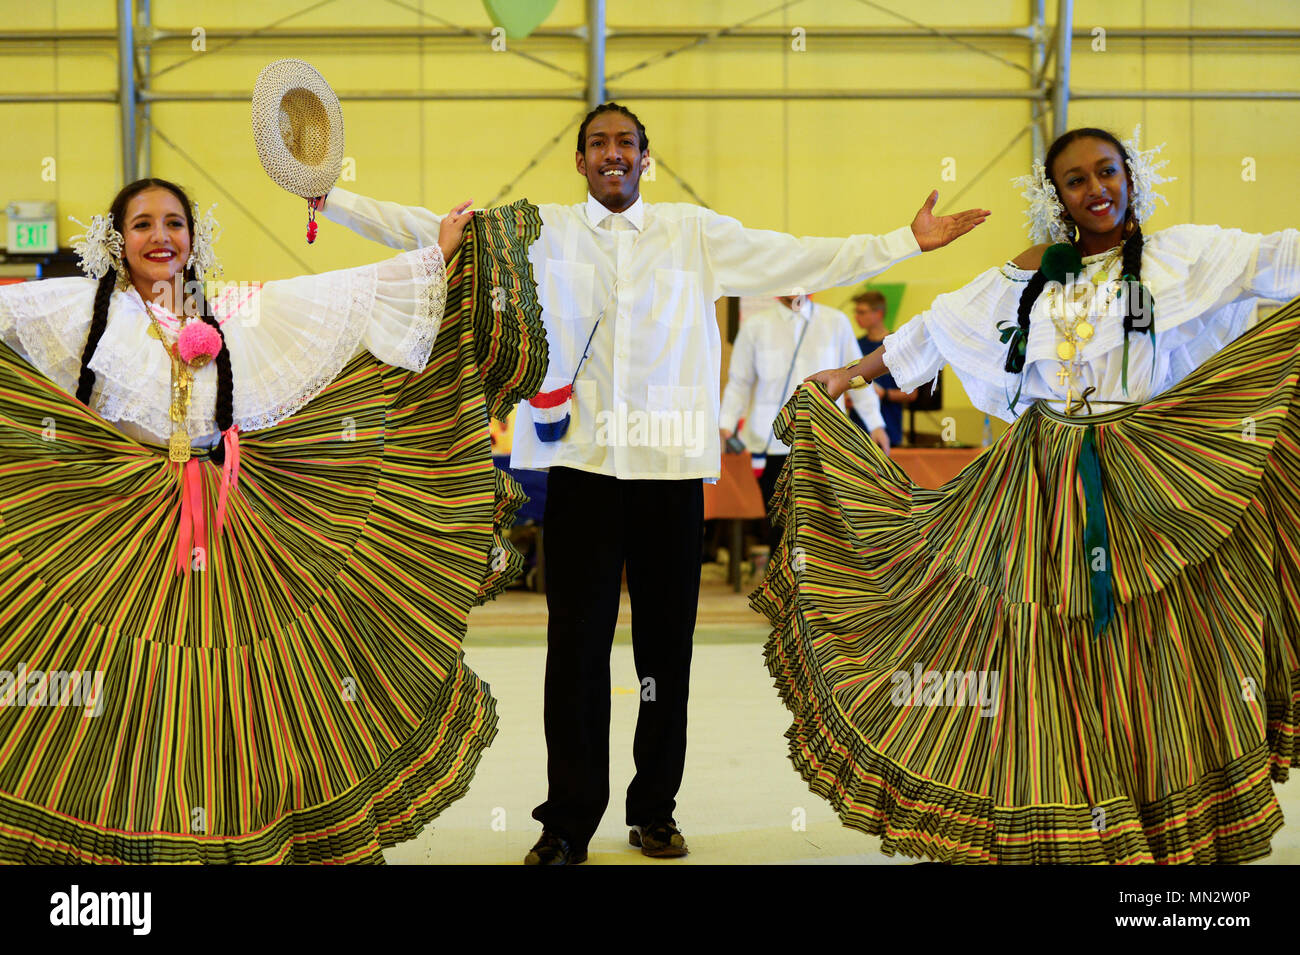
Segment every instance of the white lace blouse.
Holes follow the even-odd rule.
[[[367,266],[246,286],[228,286],[211,302],[231,357],[234,423],[244,432],[271,426],[298,410],[333,380],[356,354],[367,349],[379,360],[416,372],[423,370],[439,328],[446,299],[444,261],[436,244]],[[89,405],[132,437],[165,445],[170,437],[171,361],[161,342],[149,335],[150,317],[139,294],[133,290],[113,291],[104,332],[89,366],[97,376]],[[75,396],[97,283],[91,278],[60,278],[0,287],[0,337],[57,385]],[[217,381],[215,362],[196,371],[187,427],[195,445],[212,446],[219,437],[214,417]],[[164,329],[175,332],[177,319],[153,307]]]
[[[1149,334],[1137,331],[1130,334],[1127,393],[1122,384],[1124,335],[1119,305],[1102,310],[1106,297],[1098,294],[1091,322],[1097,330],[1091,339],[1080,344],[1081,377],[1074,380],[1074,394],[1093,386],[1092,401],[1143,402],[1170,388],[1252,325],[1258,300],[1286,301],[1300,294],[1300,232],[1292,228],[1264,236],[1215,226],[1179,225],[1145,237],[1141,278],[1154,297],[1155,355]],[[1062,340],[1052,320],[1048,292],[1041,293],[1032,310],[1023,379],[1004,370],[1008,346],[1000,339],[1000,326],[1016,325],[1020,295],[1034,273],[1007,265],[984,272],[963,288],[936,298],[929,310],[913,318],[884,340],[884,361],[901,389],[910,390],[935,378],[945,364],[951,364],[976,409],[1010,422],[1037,400],[1047,400],[1055,410],[1063,410],[1068,384],[1058,377],[1057,344]],[[1089,283],[1107,265],[1105,254],[1085,257],[1080,283]],[[1018,388],[1022,391],[1013,412],[1008,407]],[[1112,410],[1113,405],[1100,404],[1094,411]]]

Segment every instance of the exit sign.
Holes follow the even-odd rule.
[[[58,237],[56,221],[56,207],[54,202],[27,202],[19,201],[9,203],[6,208],[8,225],[7,230],[7,246],[9,254],[56,252],[58,247]]]

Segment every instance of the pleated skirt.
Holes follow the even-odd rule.
[[[273,427],[241,436],[241,475],[220,536],[212,534],[221,468],[201,461],[209,546],[193,553],[187,573],[173,572],[182,472],[160,449],[132,440],[47,380],[12,351],[0,345],[0,861],[23,863],[383,863],[382,849],[410,839],[465,791],[498,722],[489,688],[462,661],[469,608],[501,591],[523,562],[502,534],[524,499],[518,485],[492,466],[487,414],[537,390],[545,370],[547,348],[525,250],[541,226],[534,207],[522,203],[476,215],[474,226],[449,268],[448,305],[425,372],[414,374],[361,355],[303,409]]]
[[[1073,419],[1036,405],[956,477],[938,491],[918,488],[815,387],[803,388],[781,412],[777,431],[793,448],[770,505],[786,530],[750,603],[773,625],[765,660],[794,722],[787,733],[792,761],[812,790],[828,800],[845,825],[882,838],[881,851],[954,863],[1242,863],[1265,856],[1283,821],[1273,787],[1285,781],[1294,759],[1300,706],[1300,425],[1295,408],[1300,367],[1299,299],[1244,335],[1173,389],[1141,405]],[[1099,484],[1085,490],[1090,443]]]

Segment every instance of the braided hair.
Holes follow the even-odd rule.
[[[215,421],[219,430],[225,433],[233,424],[233,382],[229,352],[225,345],[224,335],[192,267],[187,266],[183,273],[187,301],[183,305],[184,314],[198,317],[217,332],[223,345],[215,360],[217,375],[217,396],[215,410]],[[98,282],[87,340],[82,356],[76,396],[81,403],[89,405],[96,378],[89,366],[105,330],[111,297],[118,278],[117,270],[110,268]],[[180,186],[163,179],[145,178],[128,184],[117,194],[110,207],[113,222],[125,231],[126,207],[130,200],[147,189],[156,188],[166,189],[176,197],[183,208],[191,243],[195,240],[192,206],[188,196]],[[224,455],[223,443],[219,442],[209,455],[217,463],[221,463]]]
[[[1053,164],[1065,148],[1077,139],[1094,138],[1107,142],[1115,148],[1124,164],[1129,184],[1129,206],[1125,218],[1133,224],[1133,231],[1123,243],[1121,273],[1124,286],[1125,317],[1123,323],[1125,344],[1127,348],[1129,332],[1136,330],[1144,332],[1150,331],[1153,301],[1150,292],[1141,282],[1141,263],[1144,240],[1140,225],[1133,219],[1132,178],[1127,165],[1129,157],[1122,143],[1109,131],[1090,127],[1070,130],[1053,142],[1044,160],[1049,179],[1059,195],[1059,190],[1052,175]],[[1022,292],[1017,311],[1017,322],[1022,342],[1028,342],[1029,316],[1034,304],[1049,280],[1041,264]],[[1016,374],[1023,370],[1024,354],[1013,347],[1008,353],[1005,369]]]

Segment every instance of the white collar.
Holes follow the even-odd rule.
[[[585,212],[588,223],[595,229],[610,215],[620,215],[639,231],[644,229],[645,208],[642,197],[638,195],[637,199],[633,205],[621,213],[613,213],[588,192]]]

